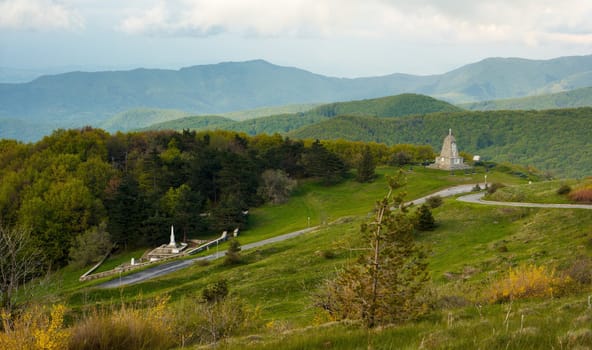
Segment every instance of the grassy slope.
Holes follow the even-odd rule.
[[[585,179],[583,180],[562,180],[548,181],[526,185],[505,187],[498,190],[493,194],[486,197],[487,199],[499,201],[527,202],[534,203],[574,203],[565,195],[557,194],[557,190],[563,185],[567,185],[573,189],[586,185],[592,184],[592,179]]]
[[[559,346],[558,339],[568,342],[568,330],[588,329],[592,313],[586,309],[586,294],[555,300],[533,300],[514,303],[506,326],[504,322],[508,305],[485,305],[480,313],[473,305],[436,311],[423,320],[402,326],[368,332],[345,324],[328,324],[318,328],[298,329],[321,321],[318,310],[312,307],[312,296],[325,278],[330,278],[340,266],[356,257],[356,251],[351,249],[359,246],[359,225],[372,210],[373,202],[385,194],[385,184],[382,175],[372,184],[364,185],[348,182],[330,189],[308,182],[286,205],[256,209],[252,214],[254,229],[243,232],[242,243],[306,227],[305,216],[310,215],[313,223],[348,215],[349,219],[287,241],[243,253],[245,263],[235,267],[224,267],[217,261],[208,266],[194,266],[158,279],[116,290],[99,290],[82,286],[66,288],[57,296],[64,299],[75,309],[80,309],[84,304],[109,303],[116,301],[135,301],[167,293],[176,301],[189,296],[199,296],[203,287],[220,279],[228,280],[231,290],[258,309],[267,326],[257,338],[236,338],[225,346],[229,348],[258,348],[315,349],[331,343],[331,348],[350,349],[365,348],[369,341],[377,348],[416,348],[423,344],[429,348],[489,348],[506,347],[511,349]],[[418,239],[430,248],[429,263],[436,298],[450,296],[473,299],[488,280],[521,262],[544,264],[564,268],[576,255],[591,255],[592,216],[581,210],[551,210],[489,207],[462,203],[447,198],[444,205],[433,212],[439,225],[435,231],[421,234]],[[476,174],[474,179],[431,170],[417,169],[409,175],[408,198],[414,198],[447,185],[480,180],[483,174]],[[487,179],[512,184],[522,180],[493,172]],[[334,259],[325,259],[319,251],[330,250],[336,254]],[[524,325],[520,326],[521,315],[526,315]],[[380,174],[389,173],[392,169],[381,169]],[[286,333],[281,332],[286,329],[297,329]],[[579,341],[577,335],[572,345]],[[499,250],[504,245],[507,251]]]
[[[460,107],[470,110],[479,110],[483,111],[490,110],[538,110],[564,108],[588,107],[592,106],[592,87],[587,87],[553,94],[525,97],[521,98],[486,101],[460,105]]]

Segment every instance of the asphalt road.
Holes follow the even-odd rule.
[[[225,255],[224,251],[205,256],[186,260],[179,260],[166,263],[135,273],[117,278],[98,285],[99,288],[115,288],[144,281],[171,273],[189,266],[200,260],[214,260]],[[290,233],[251,243],[241,246],[241,250],[248,250],[272,243],[280,242],[303,234],[314,230],[319,227],[317,226],[295,231]]]
[[[483,200],[482,197],[486,194],[483,192],[463,196],[458,198],[459,201],[471,203],[487,205],[506,206],[519,207],[542,208],[552,208],[575,209],[592,209],[592,205],[576,204],[548,204],[538,203],[516,202],[506,202]]]

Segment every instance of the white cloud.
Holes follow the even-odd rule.
[[[588,0],[498,0],[492,1],[452,0],[301,0],[171,0],[160,2],[148,8],[138,8],[120,23],[120,29],[129,34],[138,34],[172,36],[207,36],[223,32],[249,36],[278,37],[352,37],[391,38],[395,40],[418,40],[424,42],[511,42],[527,45],[540,45],[550,41],[576,44],[587,43],[592,32],[592,3]]]
[[[55,1],[51,0],[0,0],[0,28],[14,29],[38,30],[59,28],[60,29],[68,29],[82,27],[83,23],[82,19],[78,13]]]

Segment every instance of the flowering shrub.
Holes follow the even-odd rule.
[[[3,330],[0,334],[0,349],[7,350],[56,350],[67,349],[70,336],[69,330],[65,329],[63,324],[66,308],[62,305],[53,305],[49,316],[39,307],[32,307],[16,317],[5,312],[1,312],[1,316]]]
[[[531,297],[551,297],[561,295],[566,289],[571,282],[571,278],[557,276],[554,269],[549,269],[545,266],[523,265],[514,269],[510,269],[506,276],[492,283],[486,291],[486,297],[493,303]]]

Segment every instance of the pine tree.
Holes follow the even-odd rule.
[[[225,265],[232,265],[237,264],[241,262],[240,252],[241,250],[241,246],[238,240],[234,238],[229,241],[229,246],[227,250],[226,255],[224,262]]]
[[[361,155],[361,158],[358,164],[357,171],[357,181],[362,183],[367,182],[371,182],[375,177],[375,168],[376,166],[370,149],[367,145]]]
[[[429,207],[425,203],[417,209],[416,218],[416,228],[421,231],[429,231],[434,230],[435,226],[435,220]]]
[[[362,226],[361,232],[364,238],[366,251],[355,263],[347,267],[333,280],[328,282],[325,290],[317,299],[317,305],[328,311],[334,319],[362,319],[369,329],[377,325],[401,322],[414,318],[424,310],[418,296],[427,280],[425,253],[415,244],[413,236],[413,218],[409,217],[404,201],[404,193],[400,193],[392,198],[392,191],[404,185],[402,171],[396,176],[388,179],[390,188],[387,196],[377,203],[377,207],[375,220]]]

